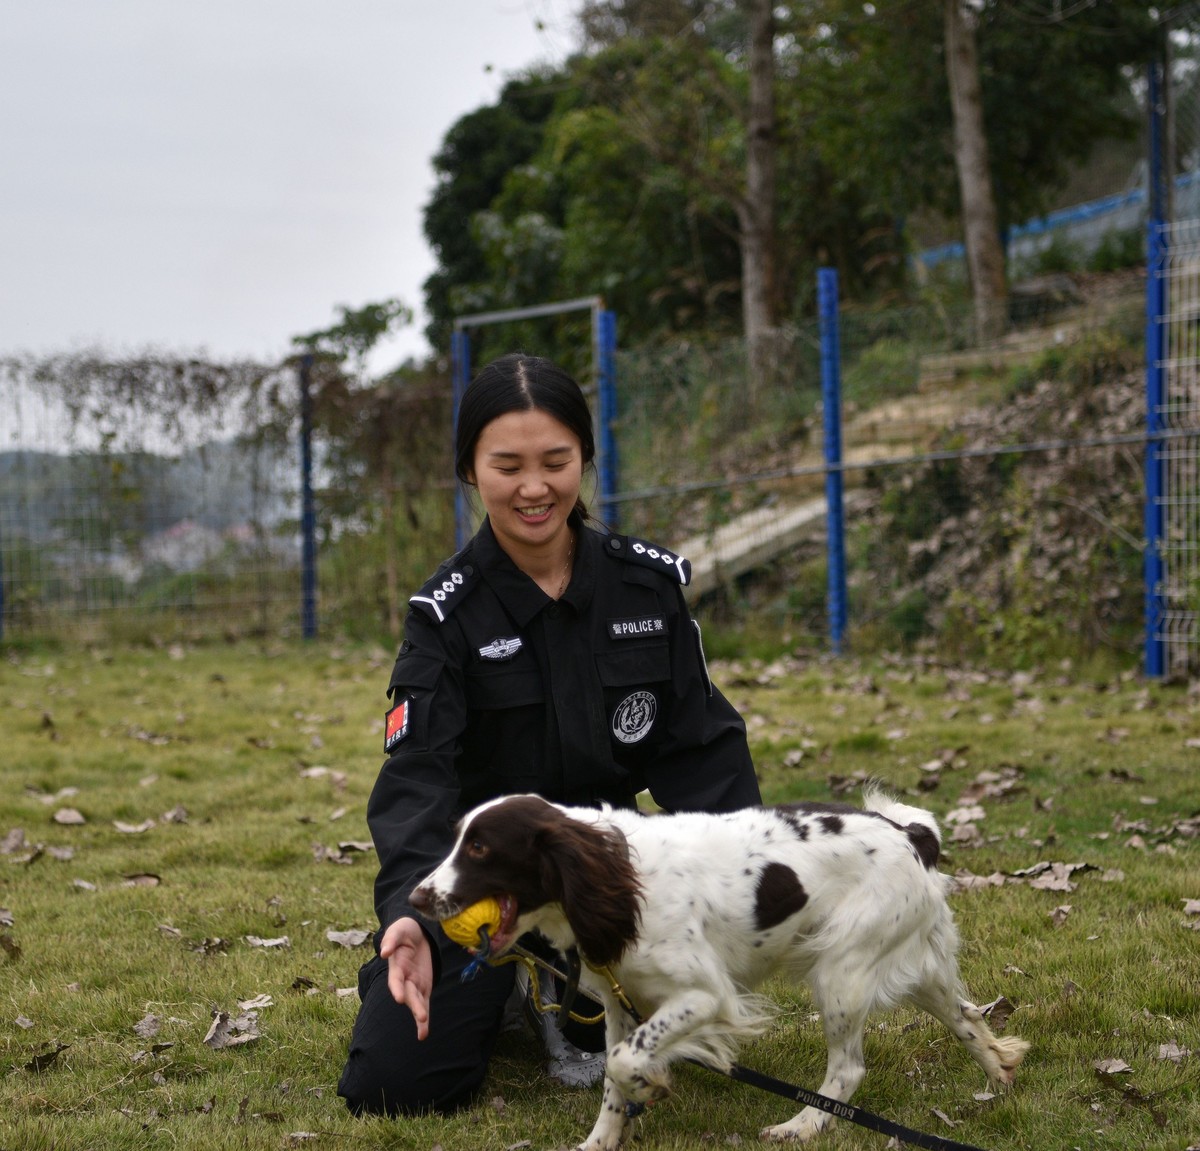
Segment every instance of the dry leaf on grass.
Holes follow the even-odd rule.
[[[989,1021],[993,1031],[999,1032],[1003,1031],[1009,1018],[1016,1009],[1016,1005],[1002,995],[990,1003],[980,1007],[980,1011]]]
[[[55,823],[66,826],[76,826],[86,824],[86,819],[77,809],[71,808],[62,808],[55,812],[52,818]]]
[[[266,1007],[273,1006],[273,999],[271,995],[267,993],[262,993],[251,999],[243,1001],[238,1001],[239,1008],[243,1011],[252,1011],[261,1009]]]
[[[148,1013],[143,1018],[133,1025],[133,1030],[140,1038],[149,1039],[158,1034],[161,1024],[161,1018],[152,1013]]]
[[[371,930],[355,929],[350,929],[343,931],[336,931],[331,929],[326,931],[326,938],[330,941],[338,944],[346,948],[356,948],[362,946],[373,939],[374,934]]]
[[[1005,882],[1005,877],[997,872],[989,876],[978,876],[964,869],[956,872],[952,879],[954,893],[991,887],[1002,887]]]
[[[1072,910],[1072,905],[1061,905],[1049,913],[1055,927],[1063,927]]]
[[[214,1011],[213,1023],[203,1041],[211,1050],[221,1050],[255,1041],[260,1037],[257,1024],[257,1015],[254,1011],[245,1012],[233,1018],[225,1011]]]
[[[161,877],[152,873],[133,873],[123,877],[123,882],[122,886],[129,887],[155,887],[161,884]]]
[[[8,855],[20,850],[25,847],[25,831],[21,828],[13,828],[0,841],[0,855]]]
[[[14,924],[13,913],[7,908],[0,907],[0,926],[7,927],[12,927]]]
[[[284,936],[266,939],[253,935],[247,935],[244,937],[249,946],[267,949],[271,949],[290,948],[290,940],[288,936]]]
[[[24,1065],[24,1070],[39,1073],[49,1068],[54,1064],[61,1053],[69,1049],[71,1045],[56,1044],[53,1049],[39,1054]]]
[[[131,824],[124,821],[114,820],[113,825],[116,830],[123,834],[142,834],[152,829],[157,826],[156,821],[152,819],[146,819],[138,824]]]
[[[1184,1059],[1190,1057],[1192,1053],[1188,1048],[1180,1048],[1178,1044],[1173,1041],[1166,1044],[1160,1044],[1158,1058],[1161,1060],[1168,1060],[1178,1064],[1182,1063]]]

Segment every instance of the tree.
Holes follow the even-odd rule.
[[[773,0],[747,0],[750,26],[748,65],[749,97],[746,124],[746,171],[744,195],[737,200],[742,252],[742,286],[744,329],[750,358],[752,383],[768,380],[776,358],[776,338],[779,308],[776,287],[776,188],[775,39]]]
[[[449,129],[432,163],[438,180],[424,212],[423,228],[439,266],[423,285],[430,321],[425,332],[433,348],[447,348],[453,317],[461,311],[476,310],[470,298],[461,298],[465,286],[481,281],[488,276],[487,255],[472,221],[478,213],[488,210],[502,190],[509,175],[528,162],[541,148],[547,122],[553,113],[562,78],[557,72],[539,72],[506,83],[496,105],[486,106],[460,118]]]
[[[978,335],[983,340],[993,339],[1002,333],[1007,323],[1007,287],[1005,259],[993,193],[975,37],[976,10],[969,0],[945,0],[945,54],[953,123],[954,157],[960,191],[964,237]]]
[[[699,5],[692,0],[596,0],[585,7],[581,24],[594,42],[612,46],[621,39],[641,39],[650,46],[621,102],[622,120],[659,165],[680,173],[686,184],[731,211],[737,222],[736,237],[740,253],[742,325],[748,353],[751,405],[758,384],[766,378],[773,362],[780,307],[776,269],[776,178],[775,29],[773,0],[733,0]]]

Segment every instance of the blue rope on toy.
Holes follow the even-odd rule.
[[[464,969],[460,977],[460,982],[466,982],[474,979],[482,968],[487,962],[490,955],[491,944],[486,927],[482,926],[477,931],[483,943],[473,954],[471,961]]]

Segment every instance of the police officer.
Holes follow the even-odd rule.
[[[666,810],[731,810],[761,802],[742,719],[709,680],[699,636],[680,589],[690,577],[686,560],[650,543],[593,529],[580,495],[583,474],[595,456],[590,410],[576,382],[549,360],[513,354],[485,366],[463,396],[457,429],[456,474],[476,489],[487,515],[477,535],[411,598],[403,642],[390,680],[383,767],[368,804],[368,821],[380,862],[374,897],[380,924],[376,955],[359,973],[361,1005],[339,1089],[351,1110],[392,1114],[450,1110],[469,1101],[482,1083],[514,979],[514,965],[482,968],[475,979],[460,981],[469,954],[412,911],[407,896],[450,850],[456,819],[477,803],[497,795],[535,792],[553,801],[631,807],[643,788]],[[602,1033],[588,1046],[602,1050]]]

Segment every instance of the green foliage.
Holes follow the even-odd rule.
[[[507,85],[496,105],[469,114],[452,127],[435,162],[440,181],[426,213],[426,231],[440,264],[426,286],[433,346],[445,348],[452,314],[600,293],[619,312],[626,345],[673,334],[729,330],[739,322],[740,262],[737,240],[746,204],[747,19],[743,6],[729,1],[700,5],[684,0],[591,0],[582,10],[583,50],[552,74],[533,74]],[[811,314],[813,273],[819,265],[837,266],[845,298],[872,299],[908,294],[902,221],[919,211],[958,214],[947,81],[940,62],[944,29],[939,6],[913,2],[865,7],[856,0],[824,0],[776,7],[776,165],[780,190],[776,224],[777,294],[794,319]],[[1138,121],[1123,67],[1146,59],[1154,28],[1148,10],[1131,2],[1078,9],[1067,19],[1030,15],[992,0],[979,6],[979,45],[985,117],[1002,221],[1017,222],[1043,210],[1045,198],[1098,139],[1137,130]],[[546,325],[481,336],[480,359],[525,343],[560,359],[570,357],[575,334]],[[1052,247],[1045,266],[1076,266],[1076,258]]]
[[[842,402],[863,407],[874,406],[888,399],[910,394],[916,391],[919,385],[919,356],[917,347],[912,341],[893,337],[885,337],[874,342],[859,355],[848,363],[843,374]]]
[[[915,475],[906,475],[884,492],[881,508],[889,518],[892,529],[905,541],[927,538],[945,519],[959,515],[969,506],[970,496],[965,486],[960,460],[933,460]]]
[[[1105,233],[1100,242],[1087,260],[1087,269],[1098,272],[1111,272],[1138,266],[1146,259],[1145,251],[1146,239],[1144,230],[1139,228],[1130,228],[1123,230],[1111,230]]]
[[[293,337],[293,343],[296,347],[331,357],[339,362],[350,360],[361,366],[365,358],[380,340],[399,328],[412,323],[412,311],[399,300],[394,298],[367,304],[357,309],[341,306],[336,309],[341,319],[328,328]]]

